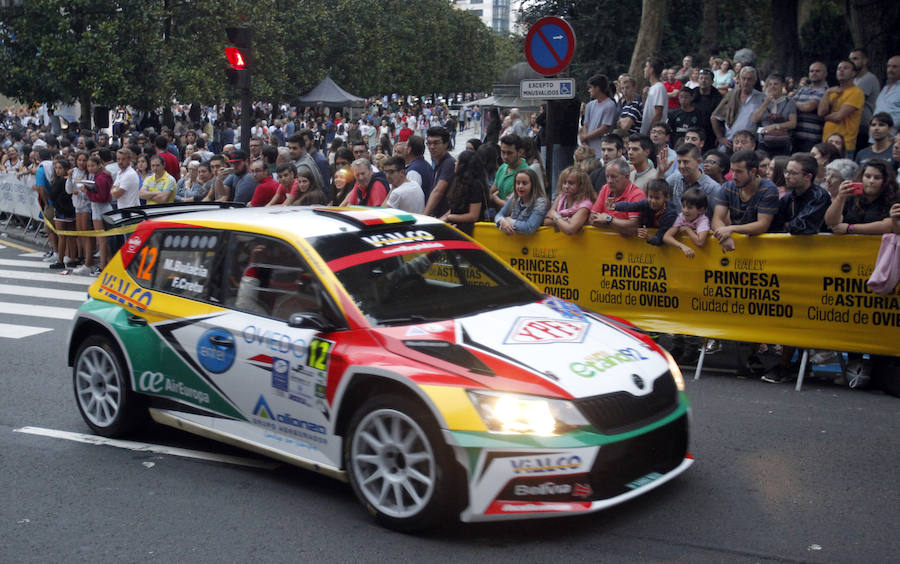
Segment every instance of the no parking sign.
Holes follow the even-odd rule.
[[[574,31],[568,22],[558,17],[545,17],[540,19],[529,29],[525,41],[525,56],[532,69],[545,76],[551,76],[559,73],[569,65],[574,55],[575,49],[575,36]]]

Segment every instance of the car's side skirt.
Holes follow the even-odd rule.
[[[323,474],[344,482],[348,482],[348,477],[344,470],[296,455],[285,452],[260,443],[206,426],[179,416],[178,412],[154,408],[150,408],[149,412],[155,422],[169,426],[201,436],[251,451],[306,469]]]

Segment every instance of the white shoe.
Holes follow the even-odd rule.
[[[93,268],[86,265],[82,265],[77,267],[72,270],[71,274],[76,275],[90,275],[90,273]]]
[[[58,259],[58,255],[56,253],[52,253],[52,254],[46,256],[41,260],[44,262],[49,263],[58,262],[57,257]]]

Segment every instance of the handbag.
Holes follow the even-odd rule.
[[[876,260],[875,267],[867,283],[868,288],[873,292],[885,295],[892,293],[900,280],[900,235],[889,233],[882,236],[882,242]]]

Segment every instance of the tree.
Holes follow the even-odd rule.
[[[642,8],[640,29],[629,66],[629,72],[641,86],[643,78],[643,68],[645,60],[652,56],[659,56],[662,37],[662,30],[666,15],[667,0],[642,0]]]

